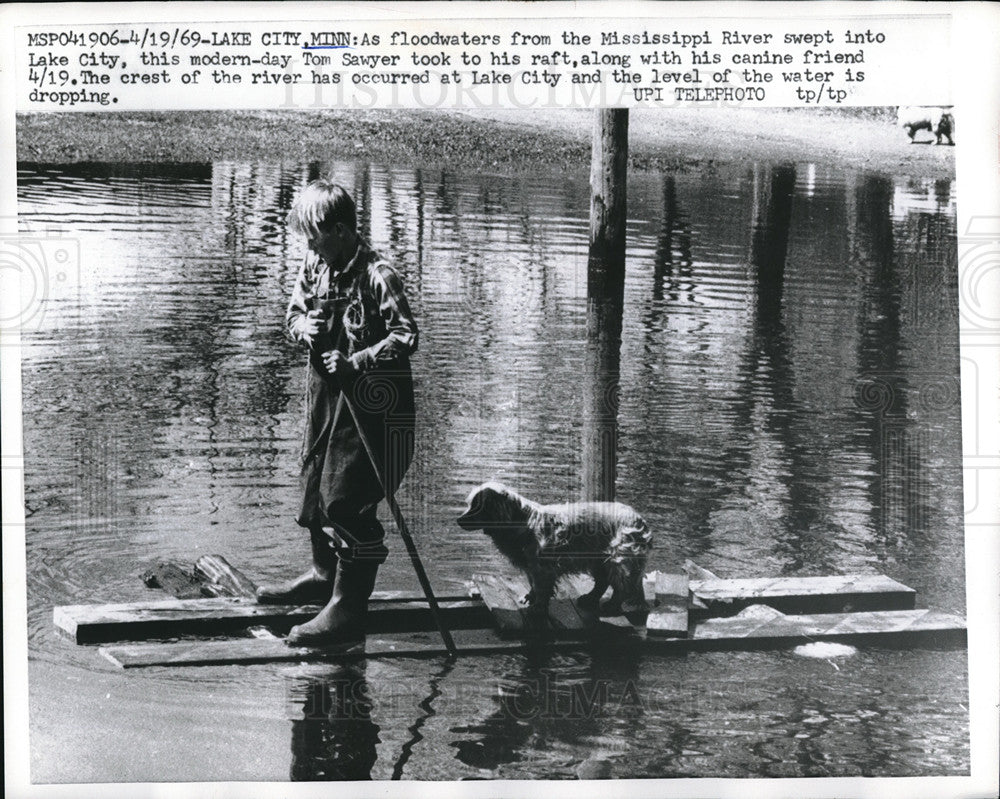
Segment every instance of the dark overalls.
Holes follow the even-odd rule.
[[[417,330],[398,275],[362,240],[355,256],[345,269],[334,276],[320,257],[311,252],[303,265],[286,316],[287,329],[298,342],[307,311],[322,309],[325,326],[313,342],[307,367],[306,414],[301,473],[302,502],[296,522],[314,532],[321,528],[333,537],[341,561],[357,559],[379,564],[386,558],[385,533],[376,516],[376,507],[385,496],[352,416],[341,396],[342,388],[349,397],[373,451],[387,489],[394,492],[412,461],[414,433],[414,398],[409,356],[417,347]],[[334,347],[350,358],[358,373],[346,388],[327,372],[321,355]]]

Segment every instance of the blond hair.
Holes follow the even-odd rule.
[[[321,230],[328,230],[338,223],[342,223],[353,233],[357,225],[355,203],[347,191],[339,185],[328,180],[322,179],[310,182],[297,198],[288,216],[288,224],[293,231],[308,237],[316,237]]]

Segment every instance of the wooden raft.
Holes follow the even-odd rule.
[[[965,620],[948,614],[915,609],[915,590],[881,575],[724,580],[688,561],[684,573],[651,573],[643,585],[651,608],[648,617],[600,617],[581,607],[575,599],[592,587],[588,577],[565,577],[557,587],[546,624],[528,618],[523,598],[528,589],[525,579],[475,574],[473,598],[459,596],[440,597],[441,610],[462,655],[516,652],[533,648],[564,649],[596,644],[632,652],[634,648],[668,654],[708,650],[733,650],[778,647],[823,640],[896,645],[960,643],[965,640]],[[219,556],[203,556],[191,571],[179,564],[161,564],[144,575],[145,582],[193,598],[111,605],[57,606],[52,614],[57,627],[80,644],[169,637],[169,642],[102,646],[101,654],[120,667],[231,664],[354,658],[439,656],[446,654],[424,597],[401,592],[373,593],[366,644],[352,648],[290,647],[277,635],[316,614],[318,606],[273,606],[256,604],[254,583]],[[255,636],[217,640],[176,640],[184,636],[223,636],[246,631]]]
[[[258,605],[240,575],[241,594],[197,599],[170,599],[122,604],[57,606],[52,613],[56,628],[79,644],[199,635],[226,635],[259,624],[283,631],[314,616],[319,607]],[[845,610],[913,609],[916,591],[879,574],[854,576],[745,579],[730,580],[711,577],[689,580],[688,615],[690,623],[708,618],[735,614],[753,604],[765,604],[788,613],[825,612]],[[528,589],[524,581],[486,575],[477,590],[484,603],[457,595],[439,597],[448,624],[456,629],[492,626],[491,618],[502,633],[515,634],[524,627],[524,607],[520,601]],[[434,629],[424,598],[414,593],[377,591],[372,596],[374,632],[395,632]],[[654,634],[683,635],[687,628],[681,617],[682,575],[672,575],[666,581],[656,572],[646,580],[646,594],[652,608],[647,624]],[[592,587],[587,577],[574,576],[561,581],[549,610],[552,629],[566,631],[584,629],[591,620],[571,600]],[[626,618],[602,619],[605,625],[627,626]],[[391,611],[381,606],[396,603],[399,607]],[[208,556],[216,563],[220,556]]]

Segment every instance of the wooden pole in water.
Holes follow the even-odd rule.
[[[595,269],[624,280],[627,200],[628,126],[628,109],[597,109],[592,145],[590,240],[589,264],[592,273]]]
[[[617,419],[625,266],[628,142],[628,109],[597,109],[593,137],[591,175],[590,239],[588,262],[586,380],[583,408],[582,493],[586,501],[613,501],[615,494],[617,446]]]

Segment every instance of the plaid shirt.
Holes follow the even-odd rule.
[[[307,255],[300,270],[286,315],[286,328],[293,341],[302,342],[306,316],[309,310],[333,302],[333,307],[346,307],[341,317],[328,320],[328,331],[334,341],[342,327],[349,343],[347,355],[360,373],[380,364],[394,362],[416,351],[418,339],[418,330],[407,300],[402,281],[390,265],[386,262],[363,240],[359,240],[358,252],[348,265],[338,273],[332,273],[325,261],[311,251]]]

